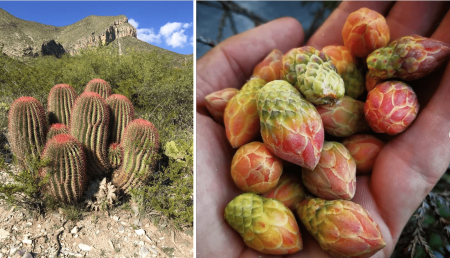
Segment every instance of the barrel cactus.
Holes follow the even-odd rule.
[[[123,151],[123,162],[120,168],[113,173],[112,177],[112,181],[115,186],[125,192],[139,185],[148,179],[153,171],[156,160],[156,154],[159,148],[159,135],[157,130],[152,123],[143,119],[135,119],[126,127],[121,144]]]
[[[105,176],[109,171],[109,163],[107,154],[108,144],[107,146],[109,118],[110,117],[109,110],[105,100],[98,94],[94,92],[85,92],[76,99],[73,107],[70,125],[70,132],[75,138],[79,140],[85,149],[87,161],[87,174],[94,176]]]
[[[112,90],[109,84],[105,81],[101,79],[97,78],[95,78],[88,82],[85,88],[84,92],[94,92],[98,93],[101,97],[105,99],[109,97],[111,95],[112,91]]]
[[[21,97],[17,99],[11,104],[8,117],[8,126],[9,142],[13,153],[17,158],[20,166],[25,169],[28,168],[27,164],[31,159],[39,157],[45,144],[48,125],[43,106],[39,101],[32,97]]]
[[[70,85],[64,84],[58,84],[53,86],[49,93],[48,99],[47,110],[50,124],[57,123],[66,124],[64,125],[69,125],[70,118],[71,114],[71,109],[75,100],[77,96],[76,92]]]
[[[110,131],[110,142],[120,142],[122,138],[123,132],[128,124],[134,119],[134,108],[132,104],[128,98],[122,95],[118,94],[113,94],[106,99],[106,103],[107,103],[110,109],[110,114],[111,114],[109,127]]]
[[[59,134],[70,134],[69,127],[64,124],[58,123],[52,124],[48,131],[47,136],[47,140],[49,140],[55,136]]]
[[[49,159],[51,164],[40,169],[40,176],[44,178],[48,176],[48,182],[45,187],[47,193],[58,201],[66,203],[75,203],[80,201],[83,193],[87,184],[86,165],[86,157],[80,142],[72,136],[68,134],[59,134],[50,139],[45,146],[42,155],[42,159]]]

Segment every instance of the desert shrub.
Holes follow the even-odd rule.
[[[140,189],[132,191],[132,196],[136,199],[143,209],[144,213],[150,213],[151,210],[156,210],[161,212],[171,220],[173,225],[179,229],[191,227],[193,219],[193,142],[191,138],[189,141],[180,140],[167,142],[164,146],[164,155],[160,158],[166,161],[166,165],[162,166],[160,170],[156,172],[151,181],[151,183]]]

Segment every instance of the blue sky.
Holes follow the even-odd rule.
[[[107,16],[111,16],[124,15],[128,17],[130,23],[137,28],[138,38],[151,44],[175,52],[183,54],[193,54],[193,5],[192,1],[139,1],[131,2],[107,1],[89,2],[85,1],[73,2],[54,1],[42,2],[6,2],[0,1],[0,7],[16,17],[22,19],[60,27],[72,24],[90,15]]]

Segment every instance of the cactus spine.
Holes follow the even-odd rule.
[[[88,82],[85,88],[84,92],[94,92],[98,93],[101,97],[105,99],[109,97],[110,96],[112,91],[110,85],[105,81],[101,79],[97,78],[95,78]]]
[[[47,110],[49,118],[49,124],[58,123],[69,125],[71,113],[71,109],[75,100],[77,96],[76,92],[70,85],[64,84],[58,84],[53,86],[49,93],[48,99]]]
[[[59,134],[69,134],[69,128],[64,124],[58,123],[52,124],[48,131],[47,136],[47,140],[49,140],[53,138],[55,136]]]
[[[109,165],[107,153],[108,145],[107,147],[109,118],[109,109],[104,99],[99,94],[92,92],[83,92],[76,100],[72,109],[72,114],[69,129],[70,127],[70,133],[78,140],[79,140],[85,149],[87,161],[87,175],[100,176],[106,175],[109,171]]]
[[[106,102],[110,108],[111,113],[110,124],[110,142],[121,142],[122,136],[125,129],[128,124],[133,120],[134,116],[134,108],[132,104],[128,98],[122,95],[118,94],[113,94],[106,99]]]
[[[119,143],[114,143],[110,144],[108,152],[108,158],[112,169],[116,169],[119,168],[122,162],[122,148]]]
[[[86,158],[81,143],[72,136],[68,134],[59,134],[48,141],[42,154],[42,159],[50,159],[51,161],[50,165],[45,167],[40,170],[40,176],[44,177],[49,174],[49,180],[45,188],[52,197],[61,202],[68,203],[75,203],[81,200],[81,198],[87,184],[86,165]]]
[[[135,119],[126,127],[121,144],[123,151],[123,163],[119,169],[112,174],[112,182],[118,188],[126,192],[131,188],[134,188],[149,178],[153,170],[156,160],[156,154],[159,148],[159,137],[157,129],[150,122],[143,119]]]
[[[13,154],[15,154],[20,164],[24,169],[28,169],[27,162],[30,158],[39,157],[42,150],[45,144],[46,139],[47,127],[48,127],[44,109],[41,103],[33,97],[20,97],[13,102],[10,108],[8,119],[8,128],[9,140]]]

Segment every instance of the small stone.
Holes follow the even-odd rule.
[[[124,233],[124,229],[123,225],[119,225],[119,230],[118,228],[119,233],[123,233],[122,234]]]
[[[7,253],[8,249],[6,248],[2,248],[1,251],[3,253]]]
[[[89,252],[92,248],[92,247],[86,244],[82,243],[81,242],[78,246],[82,251],[86,251]]]
[[[118,216],[114,215],[112,218],[117,221],[119,221],[120,218]]]
[[[9,237],[10,235],[11,234],[7,231],[1,228],[0,229],[0,239],[4,239]]]
[[[10,212],[13,212],[15,208],[15,206],[13,206],[10,210]]]
[[[27,252],[21,257],[24,258],[33,258],[32,254],[28,252]]]
[[[74,238],[77,238],[78,236],[78,234],[75,234]]]
[[[41,228],[41,224],[37,224],[39,225],[36,227]]]
[[[32,226],[32,223],[31,222],[27,222],[25,225],[28,227]]]
[[[145,234],[145,230],[141,229],[137,229],[139,230],[135,230],[135,233],[140,236]]]
[[[154,248],[150,248],[150,252],[151,251],[155,254],[157,255],[158,253]],[[155,247],[154,245],[153,247]]]
[[[141,247],[139,252],[140,256],[144,258],[148,256],[150,254],[148,249],[144,246],[142,247]]]
[[[13,246],[10,250],[10,255],[14,255],[18,250],[18,247]]]
[[[144,246],[144,242],[142,241],[138,241],[137,244],[141,246]]]
[[[26,238],[26,239],[23,240],[22,243],[30,245],[32,244],[32,240]]]
[[[108,241],[110,246],[114,251],[114,246],[111,240]]]
[[[78,232],[78,228],[76,225],[71,231],[72,234],[77,234]]]
[[[98,231],[97,229],[96,234],[99,234],[99,230]]]
[[[153,242],[153,241],[149,236],[145,235],[146,239],[151,242]]]
[[[165,239],[163,238],[165,237],[162,237],[158,239],[162,240]]]

